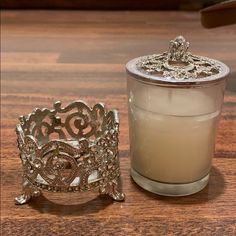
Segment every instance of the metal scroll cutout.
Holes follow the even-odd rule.
[[[118,140],[119,126],[118,115],[115,110],[107,112],[104,106],[100,103],[91,108],[81,101],[76,101],[63,108],[60,102],[55,102],[53,110],[45,109],[36,109],[29,115],[20,117],[21,124],[17,125],[16,131],[18,138],[18,145],[23,167],[23,193],[15,199],[17,204],[22,204],[27,202],[31,197],[40,195],[41,190],[45,190],[55,192],[63,192],[86,191],[94,189],[98,189],[101,194],[108,194],[115,200],[120,201],[124,199],[124,194],[118,190],[120,173],[118,151]]]

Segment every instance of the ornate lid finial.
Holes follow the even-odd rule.
[[[186,61],[187,59],[187,51],[189,47],[189,42],[187,42],[183,36],[179,36],[172,40],[171,40],[169,44],[168,59],[172,61]]]

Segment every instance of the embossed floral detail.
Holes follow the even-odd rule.
[[[189,47],[189,43],[182,36],[178,36],[174,40],[170,40],[169,51],[161,54],[156,54],[144,57],[137,63],[137,68],[142,71],[152,74],[156,74],[162,76],[166,78],[170,78],[178,80],[191,79],[195,79],[209,76],[214,75],[220,73],[220,67],[216,64],[214,60],[204,57],[193,55],[187,51]]]

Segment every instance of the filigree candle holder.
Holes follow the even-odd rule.
[[[54,192],[68,192],[98,190],[100,194],[107,194],[117,201],[124,201],[124,195],[120,190],[119,182],[120,174],[118,151],[118,139],[119,127],[118,112],[115,110],[107,111],[102,103],[98,103],[91,108],[82,101],[76,101],[63,108],[61,106],[61,102],[56,102],[53,109],[36,109],[29,115],[20,117],[20,123],[16,127],[18,145],[23,168],[23,193],[14,199],[16,204],[23,204],[29,201],[31,197],[35,197],[40,195],[42,190]]]

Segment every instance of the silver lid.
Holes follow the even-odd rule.
[[[126,68],[127,72],[137,79],[147,83],[153,83],[165,86],[179,86],[177,87],[185,86],[200,86],[204,84],[215,83],[225,78],[229,73],[229,68],[223,63],[217,60],[211,59],[206,57],[194,55],[188,52],[189,44],[183,36],[179,36],[169,42],[169,50],[161,54],[155,54],[136,58],[130,61],[126,64]]]

